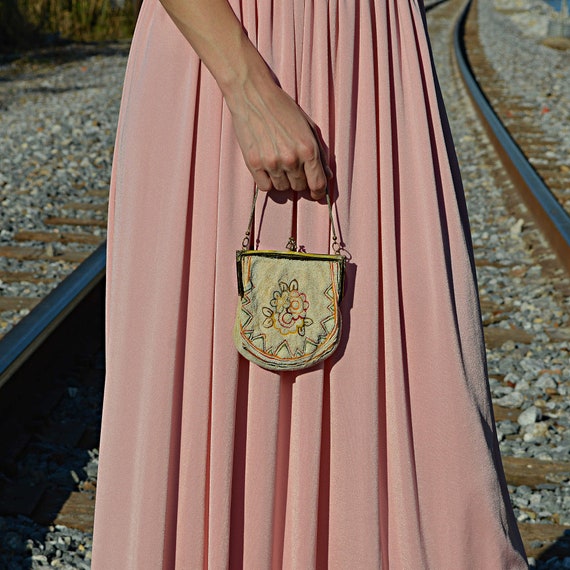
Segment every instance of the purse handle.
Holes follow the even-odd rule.
[[[325,193],[331,226],[332,240],[332,250],[336,255],[340,255],[341,247],[338,241],[333,216],[328,186],[327,185]],[[256,203],[259,192],[259,188],[256,184],[252,204],[248,226],[243,240],[242,241],[242,250],[247,250],[250,243],[250,238],[254,220]],[[296,240],[292,237],[290,237],[286,246],[290,251],[296,251],[297,247]]]

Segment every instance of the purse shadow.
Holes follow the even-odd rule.
[[[353,306],[357,269],[357,265],[352,262],[347,262],[345,270],[345,277],[344,296],[340,304],[341,310],[341,335],[338,346],[334,353],[327,359],[323,362],[318,363],[313,366],[301,370],[285,372],[281,372],[281,380],[289,382],[293,384],[299,376],[318,367],[324,366],[325,370],[329,371],[333,369],[336,362],[340,360],[345,353],[350,333],[351,323],[351,310]]]
[[[347,261],[345,269],[344,297],[340,303],[342,319],[342,324],[341,337],[337,349],[331,358],[331,370],[335,363],[342,358],[347,346],[351,325],[351,310],[353,306],[355,286],[357,273],[357,264]]]

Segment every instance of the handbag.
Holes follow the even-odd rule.
[[[333,254],[315,254],[297,251],[297,245],[293,237],[289,239],[285,251],[273,251],[249,249],[256,202],[259,190],[256,186],[250,218],[241,249],[236,252],[237,278],[239,298],[234,330],[234,340],[237,350],[247,359],[268,370],[279,371],[297,370],[310,367],[327,358],[334,352],[340,342],[341,326],[340,302],[343,296],[346,257],[340,253],[341,249],[336,235],[328,189],[326,195],[331,226]]]

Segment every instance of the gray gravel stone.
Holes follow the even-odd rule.
[[[508,408],[520,408],[525,400],[523,393],[519,391],[511,391],[511,392],[499,398],[493,399],[494,403],[500,406]],[[501,391],[498,392],[501,393]]]
[[[540,409],[535,406],[530,406],[524,411],[518,417],[517,421],[520,426],[528,426],[534,424],[540,419],[542,414]]]

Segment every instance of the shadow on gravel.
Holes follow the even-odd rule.
[[[0,570],[31,570],[38,567],[38,563],[42,561],[44,556],[48,560],[47,556],[41,554],[34,557],[33,551],[26,546],[29,544],[39,544],[44,542],[46,537],[49,533],[49,528],[37,525],[32,521],[23,517],[0,517]]]
[[[70,43],[8,53],[0,53],[0,82],[7,82],[19,77],[27,72],[32,71],[36,72],[45,66],[47,70],[54,66],[86,60],[92,57],[99,56],[127,55],[130,48],[130,40],[121,40],[123,41],[83,43]]]
[[[101,87],[101,83],[93,83],[91,84],[82,84],[78,86],[56,87],[51,86],[47,86],[29,87],[24,89],[19,93],[24,94],[61,94],[71,92],[85,91],[86,89],[97,88]],[[38,78],[38,75],[34,76]]]
[[[563,534],[559,536],[553,544],[552,544],[538,556],[537,561],[543,564],[553,559],[563,561],[570,557],[570,529],[566,529]],[[564,566],[560,566],[560,568],[566,568],[569,566],[565,565]],[[551,565],[547,565],[546,568],[551,568]],[[554,568],[559,568],[559,566],[554,566]],[[541,568],[540,564],[537,568]]]
[[[104,282],[100,282],[65,319],[34,353],[33,358],[25,362],[0,390],[0,570],[25,570],[42,567],[62,567],[89,570],[93,517],[105,366],[103,347]]]
[[[35,527],[32,522],[28,524],[22,519],[18,520],[6,517],[0,517],[0,570],[27,570],[33,568],[33,562],[31,556],[27,556],[26,545],[27,540],[42,541],[49,528]]]

